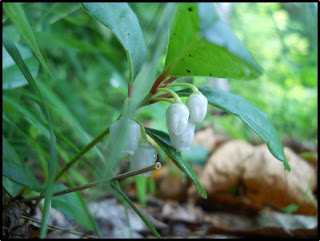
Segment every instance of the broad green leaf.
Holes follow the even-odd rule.
[[[255,78],[261,74],[261,68],[255,62],[247,50],[232,33],[229,28],[219,17],[213,3],[181,3],[178,6],[174,22],[170,32],[169,42],[165,65],[163,72],[168,76],[208,76],[224,78],[241,79],[251,79]]]
[[[50,131],[50,158],[48,162],[48,168],[49,174],[48,179],[46,185],[45,197],[45,201],[42,221],[40,233],[40,237],[42,238],[46,236],[47,226],[48,219],[51,206],[51,201],[53,190],[54,184],[54,180],[56,169],[56,158],[55,141],[55,137],[54,133],[51,119],[49,111],[43,96],[39,89],[28,68],[22,58],[18,50],[12,41],[4,34],[3,39],[3,43],[6,49],[27,80],[34,91],[38,94],[41,99],[42,104],[41,106],[44,112],[46,113]]]
[[[10,144],[9,144],[4,136],[2,136],[2,147],[3,155],[2,153],[3,163],[2,161],[3,167],[3,175],[12,181],[26,187],[39,191],[43,191],[43,189],[27,167],[24,165]]]
[[[207,195],[205,190],[199,181],[195,173],[188,163],[184,160],[183,160],[179,154],[172,145],[168,134],[164,132],[157,130],[149,128],[145,128],[147,133],[166,153],[173,161],[177,166],[178,168],[184,172],[187,176],[191,178],[191,179],[195,185],[198,191],[203,198],[207,198]]]
[[[52,206],[71,218],[82,226],[87,229],[92,230],[94,229],[89,219],[85,218],[87,214],[82,205],[78,195],[74,192],[73,193],[69,193],[64,195],[57,196],[52,198]],[[54,192],[61,191],[67,189],[66,185],[61,184],[57,184],[54,188]]]
[[[131,9],[127,3],[82,3],[83,6],[88,12],[105,26],[111,29],[115,35],[126,51],[130,67],[130,81],[131,83],[140,70],[145,58],[146,48],[144,38],[137,18],[135,14]]]
[[[4,3],[3,6],[6,12],[10,18],[19,29],[24,37],[30,45],[35,54],[39,60],[41,64],[50,75],[52,75],[46,63],[38,46],[32,30],[28,20],[20,3]]]
[[[284,153],[282,144],[278,135],[267,114],[259,109],[253,105],[247,102],[241,97],[218,89],[206,88],[199,88],[200,92],[207,97],[208,103],[216,107],[225,111],[236,115],[239,117],[251,128],[266,142],[269,149],[273,156],[284,163],[284,166],[286,170],[290,171],[290,167],[287,161]],[[177,94],[181,96],[187,96],[191,94],[191,91],[185,89],[177,92]]]

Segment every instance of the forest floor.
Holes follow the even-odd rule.
[[[123,187],[124,191],[156,229],[162,237],[183,238],[223,238],[256,237],[316,238],[318,234],[317,173],[317,151],[310,148],[296,141],[285,141],[285,154],[291,167],[291,172],[284,171],[283,164],[274,158],[269,152],[265,144],[259,145],[241,141],[230,140],[219,137],[208,128],[196,133],[194,145],[203,146],[210,150],[204,163],[193,164],[192,166],[208,194],[208,198],[204,199],[200,197],[191,181],[171,164],[164,165],[151,176],[155,184],[155,194],[146,196],[145,205],[140,204],[138,194],[134,183]],[[154,238],[153,234],[137,214],[130,207],[126,216],[124,206],[110,193],[100,197],[99,201],[91,201],[88,206],[105,238]],[[41,215],[41,210],[37,208],[26,213],[27,205],[18,205],[3,211],[3,236],[11,238],[34,238],[39,236]],[[93,232],[88,232],[53,207],[49,219],[48,238],[98,238]]]

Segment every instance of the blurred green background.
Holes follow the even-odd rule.
[[[36,40],[53,75],[53,80],[49,77],[32,54],[31,48],[10,19],[3,12],[3,32],[18,45],[22,54],[46,99],[53,121],[53,125],[58,138],[57,145],[58,161],[61,167],[73,158],[82,147],[108,127],[120,114],[124,100],[127,94],[128,64],[125,52],[112,32],[86,13],[80,3],[24,3],[23,7],[29,22],[35,34]],[[264,74],[257,80],[224,80],[204,77],[182,78],[178,82],[192,82],[199,87],[209,86],[227,90],[242,97],[268,114],[282,140],[289,138],[304,142],[313,147],[317,145],[317,5],[313,3],[218,3],[216,6],[222,18],[228,23],[235,34],[251,53],[257,62],[264,70]],[[11,61],[5,61],[3,65],[3,134],[28,166],[37,167],[41,165],[43,173],[36,172],[37,168],[32,170],[42,181],[46,178],[49,136],[46,119],[40,110],[40,100]],[[197,125],[197,130],[209,125],[217,132],[224,133],[232,138],[258,142],[263,141],[238,118],[232,115],[222,115],[213,107],[209,107],[209,114],[201,125]],[[165,7],[165,3],[129,3],[139,20],[147,46],[147,57],[152,55],[151,47],[157,43],[153,33],[157,28]],[[87,162],[80,162],[70,171],[74,180],[81,185],[88,182],[86,174],[94,171],[106,154],[108,141],[106,138],[87,154]],[[138,110],[136,114],[147,126],[167,131],[164,117],[168,103],[158,103]],[[165,49],[155,69],[160,73],[164,65]],[[3,59],[7,55],[3,46]],[[169,33],[164,29],[163,34]]]

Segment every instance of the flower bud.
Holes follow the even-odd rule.
[[[182,133],[185,129],[187,125],[189,117],[189,111],[187,107],[183,104],[177,103],[175,103],[168,107],[168,108],[166,112],[166,122],[169,133],[174,133],[172,134],[178,135]]]
[[[148,142],[143,141],[139,143],[139,145],[131,159],[130,166],[131,166],[131,170],[138,170],[152,165],[156,163],[157,157],[157,152],[155,148]],[[140,174],[138,175],[140,176],[151,176],[151,175],[153,171],[152,171]]]
[[[191,146],[193,141],[195,128],[195,124],[190,121],[189,121],[185,130],[182,134],[178,135],[169,132],[169,136],[173,147],[175,147],[176,150],[180,152],[189,150]]]
[[[190,117],[194,122],[199,123],[203,121],[206,115],[207,111],[208,100],[207,99],[203,94],[199,93],[198,94],[194,93],[190,95],[186,102],[186,104],[188,108],[190,113]]]
[[[138,123],[132,120],[129,120],[128,125],[126,136],[126,138],[124,148],[122,152],[123,155],[133,155],[138,146],[141,134],[141,132],[140,127]],[[114,145],[112,141],[113,140],[119,135],[120,131],[120,120],[118,120],[111,124],[110,128],[111,147],[114,147],[111,145]]]

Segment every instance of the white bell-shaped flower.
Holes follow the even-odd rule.
[[[143,141],[139,143],[139,145],[131,159],[130,166],[132,171],[133,170],[138,170],[152,165],[156,163],[157,157],[157,152],[155,148],[148,142],[147,141]],[[140,176],[151,176],[151,175],[153,171],[151,171],[144,173],[138,175]]]
[[[128,125],[125,142],[124,148],[122,152],[123,155],[133,155],[138,146],[141,135],[141,132],[140,127],[138,123],[132,120],[129,120]],[[118,120],[111,124],[109,131],[110,129],[111,146],[113,149],[114,142],[111,141],[116,139],[119,134],[121,130],[120,127],[120,120]]]
[[[171,105],[167,108],[166,115],[166,122],[169,133],[174,133],[172,134],[178,135],[182,133],[185,129],[187,125],[189,117],[189,112],[188,107],[181,103],[175,103]]]
[[[208,100],[207,99],[203,94],[199,93],[194,93],[190,95],[186,102],[186,104],[188,108],[190,113],[190,117],[195,123],[199,123],[203,121],[206,115],[207,111]]]
[[[193,141],[195,128],[195,124],[191,121],[190,120],[187,124],[187,126],[184,132],[179,135],[175,135],[174,133],[170,133],[169,131],[169,136],[173,147],[178,151],[180,152],[189,150],[191,146]]]

